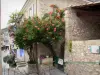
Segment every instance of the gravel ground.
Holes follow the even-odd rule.
[[[12,68],[8,69],[10,70],[7,69],[8,67],[7,68],[8,64],[4,63],[3,60],[2,60],[2,75],[37,75],[37,70],[35,65],[30,65],[29,67],[27,63],[25,66],[17,67],[16,69]],[[41,70],[41,75],[68,75],[64,73],[57,69],[50,66],[44,65],[42,65],[40,69],[41,69],[40,72]],[[2,51],[2,59],[4,58],[3,57],[7,55],[9,52],[7,51],[3,52],[5,51]],[[27,57],[26,59],[28,59]]]

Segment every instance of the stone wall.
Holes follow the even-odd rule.
[[[69,40],[78,40],[76,41],[72,41],[72,53],[70,53],[67,49],[69,48],[65,47],[65,62],[68,61],[74,61],[72,64],[66,64],[65,71],[66,73],[67,71],[68,75],[99,75],[100,71],[98,70],[100,69],[98,64],[90,64],[92,63],[80,64],[78,63],[74,64],[75,60],[76,61],[83,62],[96,62],[100,60],[100,55],[98,54],[91,54],[89,50],[88,51],[88,46],[91,45],[100,45],[99,41],[100,41],[100,40],[94,40],[93,41],[89,39],[98,39],[100,38],[100,34],[98,33],[100,33],[99,28],[100,28],[99,23],[100,18],[99,18],[100,16],[98,15],[97,15],[100,11],[96,11],[94,12],[82,10],[68,8],[70,9],[66,10],[65,15],[66,13],[65,17],[66,25],[66,42]],[[42,15],[46,12],[50,11],[52,9],[49,6],[49,5],[54,4],[58,5],[61,8],[65,8],[71,5],[74,5],[85,4],[85,2],[82,2],[78,1],[78,2],[74,0],[73,1],[69,0],[55,0],[51,1],[47,0],[41,0],[40,2],[39,0],[40,6],[40,16],[42,13]],[[79,40],[85,40],[83,41],[77,41]],[[67,46],[67,43],[66,44],[65,46]]]
[[[64,8],[67,7],[67,0],[62,0],[64,1],[60,0],[39,0],[38,7],[38,9],[39,13],[40,11],[39,16],[44,16],[42,15],[49,12],[53,9],[49,7],[51,6],[50,5],[54,4],[60,7],[60,8]]]
[[[65,7],[75,6],[87,4],[89,2],[87,2],[83,0],[39,0],[38,2],[38,6],[39,16],[41,16],[45,13],[51,10],[51,8],[49,6],[52,4],[54,4],[61,8],[67,8]]]
[[[38,46],[39,54],[41,55],[52,56],[52,54],[49,48],[48,48],[44,45],[41,43],[39,43]],[[62,41],[60,42],[55,45],[53,45],[54,51],[56,52],[57,56],[59,56],[61,52],[60,47],[61,47],[61,43],[64,41]]]
[[[68,3],[67,4],[67,0],[62,0],[64,1],[60,0],[38,0],[38,16],[42,17],[44,14],[49,12],[52,11],[52,7],[51,9],[50,5],[54,4],[61,8],[61,9],[66,8]],[[58,56],[59,56],[60,50],[60,44],[63,42],[60,42],[55,45],[58,45],[54,47],[55,51],[56,51]],[[43,48],[42,46],[41,48]],[[47,48],[47,50],[48,50],[48,49]]]
[[[40,43],[38,45],[39,54],[41,55],[45,55],[48,56],[49,55],[50,57],[51,53],[50,50],[44,45]]]
[[[99,39],[100,37],[100,33],[99,35],[100,31],[99,28],[100,30],[100,14],[99,16],[100,11],[89,11],[74,9],[73,10],[71,9],[69,10],[67,10],[66,16],[65,20],[66,18],[67,25],[66,23],[67,27],[65,28],[69,30],[65,31],[71,33],[69,35],[67,34],[69,33],[65,34],[69,36],[70,39],[75,40],[86,40]]]
[[[85,10],[85,8],[81,9],[76,9],[68,8],[70,9],[66,10],[65,15],[66,13],[65,17],[66,23],[66,30],[65,34],[66,39],[65,50],[65,62],[68,61],[68,62],[72,61],[72,63],[67,63],[65,68],[65,72],[69,73],[67,74],[70,75],[99,75],[100,73],[100,65],[97,63],[96,62],[100,61],[100,54],[94,54],[90,53],[89,49],[88,51],[88,46],[92,45],[96,45],[100,46],[100,33],[99,35],[100,31],[100,24],[99,26],[100,22],[100,14],[99,16],[100,11],[98,9],[97,11]],[[71,54],[68,50],[67,43],[68,45],[68,40],[72,40],[72,51]],[[83,62],[87,62],[88,63],[83,63]]]
[[[88,50],[88,47],[89,45],[100,45],[100,40],[90,40],[90,39],[99,39],[100,38],[100,34],[99,33],[100,33],[99,29],[100,29],[100,26],[99,26],[100,22],[99,21],[100,19],[99,17],[100,17],[100,15],[95,15],[98,14],[100,11],[93,11],[91,12],[92,11],[78,10],[78,9],[71,9],[70,7],[68,10],[67,9],[65,13],[66,15],[65,15],[65,21],[66,21],[66,36],[65,37],[66,37],[66,43],[68,40],[77,40],[77,41],[72,41],[72,53],[71,53],[67,50],[69,48],[65,47],[66,50],[65,50],[65,63],[66,61],[74,61],[75,62],[75,61],[80,61],[80,62],[96,62],[96,61],[99,61],[100,59],[99,57],[100,57],[100,55],[99,54],[91,54],[90,51]],[[65,8],[70,6],[78,6],[78,5],[84,5],[84,4],[87,4],[87,2],[85,0],[38,0],[37,4],[38,3],[37,8],[39,8],[37,9],[38,10],[38,16],[40,16],[40,17],[43,16],[44,13],[49,12],[50,10],[53,10],[49,7],[51,4],[55,4],[61,8]],[[78,64],[66,64],[66,67],[65,67],[65,72],[67,72],[68,73],[68,75],[99,75],[100,74],[100,70],[99,70],[100,69],[100,66],[98,64],[89,64],[89,63],[86,63],[86,64],[79,64],[79,63]],[[39,50],[41,50],[41,51],[43,50],[43,51],[48,51],[47,53],[49,52],[49,50],[43,46],[41,46],[39,47]],[[67,46],[67,42],[65,46]],[[81,40],[81,41],[78,41],[78,40]],[[87,13],[88,15],[86,15]],[[83,42],[82,40],[84,40]],[[36,5],[35,5],[36,8]],[[35,10],[36,10],[36,9]],[[58,50],[59,51],[59,50]]]
[[[72,44],[72,52],[70,53],[69,54],[67,50],[65,51],[66,53],[66,57],[65,55],[66,59],[65,60],[69,62],[71,61],[73,63],[66,64],[65,71],[66,73],[67,71],[68,75],[99,75],[100,73],[100,64],[99,66],[98,61],[100,61],[100,54],[95,54],[91,53],[89,49],[87,48],[92,45],[96,45],[100,46],[100,40],[88,40],[84,41],[73,41]],[[83,63],[84,61],[86,63]],[[82,63],[80,63],[81,61]]]

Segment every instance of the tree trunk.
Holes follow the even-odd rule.
[[[29,56],[29,60],[30,62],[33,61],[31,62],[35,61],[34,52],[32,45],[29,50],[27,52]]]
[[[57,57],[56,53],[53,48],[53,46],[49,43],[45,43],[47,44],[43,44],[47,47],[48,47],[53,56],[53,66],[55,66],[55,57]]]
[[[39,54],[38,56],[38,50],[37,43],[34,44],[35,47],[34,47],[36,51],[36,62],[37,74],[40,75],[40,71],[38,59]]]
[[[65,41],[61,44],[60,51],[59,58],[63,59],[63,65],[58,64],[58,69],[61,69],[59,70],[64,71],[64,55],[65,45]]]

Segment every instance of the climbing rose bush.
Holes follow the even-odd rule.
[[[55,11],[51,11],[47,13],[45,13],[43,17],[41,19],[37,16],[33,17],[34,18],[25,19],[23,24],[18,28],[15,34],[15,42],[20,48],[24,48],[29,46],[36,42],[40,42],[44,44],[45,43],[49,43],[47,42],[53,43],[58,42],[58,41],[63,39],[64,34],[65,30],[65,26],[64,13],[65,9],[61,9],[63,10],[59,9],[56,5],[54,5],[49,6],[53,9],[55,9]]]

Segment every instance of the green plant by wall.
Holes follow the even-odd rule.
[[[34,43],[36,42],[40,42],[44,44],[48,44],[48,43],[52,44],[50,43],[55,43],[63,39],[63,32],[65,32],[65,24],[64,15],[65,15],[64,13],[65,9],[61,9],[59,8],[55,5],[53,5],[49,6],[53,8],[54,9],[55,7],[56,11],[52,11],[48,13],[45,13],[42,18],[37,17],[39,16],[32,17],[34,18],[25,19],[22,25],[20,25],[20,27],[16,30],[15,35],[15,41],[16,45],[20,46],[18,47],[20,48],[24,48],[30,46]]]
[[[72,40],[69,40],[68,43],[68,48],[69,52],[72,52]]]
[[[15,56],[11,55],[8,55],[4,57],[3,60],[5,63],[9,64],[10,67],[16,67]]]
[[[53,7],[51,8],[56,10],[52,11],[51,11],[47,13],[44,13],[43,17],[39,18],[38,16],[34,16],[33,18],[25,19],[23,23],[18,27],[15,33],[15,44],[20,48],[25,48],[29,47],[28,48],[32,46],[33,44],[39,42],[37,43],[41,43],[43,44],[47,47],[49,48],[52,53],[53,57],[56,57],[57,55],[53,48],[53,44],[55,44],[64,39],[64,36],[63,38],[65,31],[65,22],[64,17],[65,13],[64,13],[66,9],[65,8],[63,9],[58,8],[56,5],[52,5],[49,7]]]

